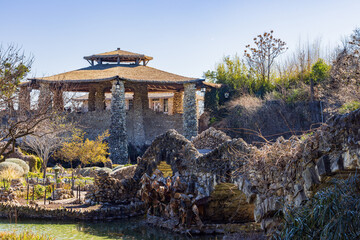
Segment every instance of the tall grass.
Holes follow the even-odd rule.
[[[283,223],[272,238],[275,239],[346,239],[360,239],[360,195],[359,180],[356,175],[345,180],[339,179],[335,179],[331,181],[331,186],[316,193],[314,197],[305,205],[299,208],[289,209],[285,213]]]
[[[3,240],[54,240],[55,238],[50,237],[43,234],[38,234],[27,231],[25,231],[20,233],[14,232],[0,232],[0,239]]]

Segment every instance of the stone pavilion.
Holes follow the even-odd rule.
[[[197,91],[219,86],[204,82],[204,79],[186,77],[163,71],[147,66],[152,57],[145,55],[122,50],[118,48],[117,50],[83,57],[89,62],[90,66],[76,70],[46,77],[36,77],[21,85],[20,91],[20,108],[30,110],[30,93],[32,89],[39,89],[39,105],[51,99],[53,111],[64,111],[64,105],[63,92],[84,92],[88,94],[87,100],[89,115],[85,119],[97,122],[89,129],[95,129],[104,123],[110,130],[109,144],[111,160],[115,163],[128,163],[128,141],[139,148],[148,143],[158,135],[163,133],[172,128],[177,130],[189,139],[198,134],[198,119],[196,95]],[[160,114],[149,108],[148,93],[156,93],[161,94],[172,93],[172,115]],[[132,110],[127,112],[125,97],[127,92],[132,94]],[[111,93],[110,111],[106,111],[106,96]],[[110,112],[108,116],[106,112]]]

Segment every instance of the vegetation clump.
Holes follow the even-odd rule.
[[[22,167],[21,168],[18,164],[11,162],[3,162],[1,163],[0,164],[0,176],[6,180],[9,180],[14,179],[20,177],[24,175],[24,171]],[[10,177],[11,175],[12,177],[13,178],[6,179],[4,178],[6,175]]]
[[[333,179],[330,186],[317,192],[312,199],[307,202],[304,206],[297,208],[289,208],[284,214],[284,221],[272,239],[358,239],[360,235],[360,203],[359,180],[356,175],[351,176],[347,179]]]
[[[16,164],[20,166],[23,170],[25,175],[28,174],[30,169],[28,164],[23,160],[16,158],[9,158],[4,161],[6,162],[11,162]]]
[[[53,240],[54,238],[47,236],[43,234],[38,234],[27,231],[25,231],[20,233],[14,232],[0,232],[0,239],[5,240]]]
[[[360,108],[360,102],[358,101],[350,101],[350,102],[343,104],[339,110],[339,113],[343,114],[348,113],[352,111],[354,111]]]

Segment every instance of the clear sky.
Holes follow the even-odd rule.
[[[274,30],[274,36],[280,38],[288,44],[288,53],[296,49],[299,39],[306,41],[321,38],[323,44],[335,46],[340,43],[342,37],[350,34],[355,27],[360,27],[360,0],[256,0],[239,1],[231,0],[180,0],[176,1],[168,0],[66,0],[26,0],[22,1],[12,0],[0,0],[0,42],[4,45],[14,43],[23,48],[26,53],[32,53],[35,58],[31,76],[42,76],[55,74],[88,66],[83,56],[114,50],[118,47],[124,50],[142,53],[155,58],[147,65],[189,77],[201,77],[206,70],[212,69],[226,55],[242,54],[246,44],[251,43],[255,36],[269,30]]]

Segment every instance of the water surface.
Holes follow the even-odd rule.
[[[68,239],[81,240],[124,239],[124,240],[133,239],[156,240],[160,239],[169,240],[176,239],[174,240],[193,239],[222,239],[221,235],[217,237],[213,236],[199,236],[191,238],[183,235],[171,233],[171,232],[150,226],[141,219],[137,219],[115,220],[107,222],[93,222],[95,221],[87,222],[62,221],[36,220],[21,220],[16,223],[9,223],[9,220],[4,219],[0,219],[0,231],[20,231],[27,230],[39,233],[47,234],[56,238],[56,240],[63,240]]]

